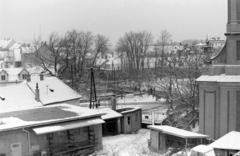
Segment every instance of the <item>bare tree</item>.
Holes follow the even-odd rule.
[[[137,77],[137,81],[140,75],[140,71],[141,69],[143,73],[145,57],[150,45],[152,44],[153,38],[152,34],[148,32],[142,31],[144,32],[131,32],[127,33],[122,37],[119,40],[117,44],[117,47],[118,51],[122,52],[127,54],[128,61],[128,65],[130,73],[131,73]]]
[[[36,48],[35,55],[34,59],[36,64],[41,67],[51,75],[58,76],[59,76],[58,69],[60,65],[60,60],[61,62],[63,58],[61,54],[63,51],[63,43],[64,43],[62,39],[57,32],[52,32],[48,38],[48,41],[43,43],[39,39],[35,41],[35,47],[33,48]]]
[[[159,72],[158,68],[159,62],[158,62],[160,59],[160,72],[163,73],[165,72],[163,70],[165,57],[167,57],[166,52],[170,51],[169,50],[168,48],[167,50],[167,44],[168,46],[171,38],[171,34],[166,30],[162,30],[161,33],[161,37],[160,35],[156,45],[158,46],[155,49],[156,56],[154,57],[156,57],[155,64],[155,73],[158,77],[158,70]],[[162,79],[162,76],[161,77]]]

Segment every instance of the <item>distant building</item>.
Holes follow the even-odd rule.
[[[225,40],[221,40],[220,37],[213,37],[212,39],[208,40],[211,47],[216,48],[222,48],[225,44],[226,41]]]
[[[217,139],[232,131],[240,131],[240,89],[240,39],[240,23],[236,21],[240,20],[239,11],[240,13],[240,5],[239,1],[235,0],[228,0],[228,14],[227,31],[225,34],[226,38],[226,44],[222,50],[218,53],[212,57],[210,57],[211,45],[207,45],[204,47],[206,56],[205,63],[206,63],[203,69],[203,74],[196,80],[199,85],[199,129],[201,133],[208,135],[213,139]]]
[[[29,75],[29,73],[26,69],[22,68],[3,68],[1,69],[0,67],[0,86],[6,85],[14,83],[19,83],[27,79],[27,75]]]

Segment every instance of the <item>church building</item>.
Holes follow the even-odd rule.
[[[226,39],[225,45],[220,52],[210,57],[211,48],[209,44],[203,48],[206,53],[206,58],[202,76],[197,79],[199,86],[199,132],[203,134],[209,135],[213,139],[217,139],[221,137],[227,133],[231,131],[240,131],[240,0],[228,0],[228,13],[227,32],[225,33]]]

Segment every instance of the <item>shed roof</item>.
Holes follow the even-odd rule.
[[[36,108],[17,111],[2,113],[0,115],[0,131],[4,131],[8,130],[13,129],[43,125],[68,121],[79,119],[87,119],[93,117],[99,117],[105,113],[98,112],[97,110],[93,110],[88,108],[70,105],[68,104],[59,104],[57,105],[47,106],[43,106]]]
[[[231,131],[233,132],[230,132],[226,134],[208,146],[218,149],[222,149],[233,150],[240,150],[240,146],[239,142],[240,138],[240,132],[235,131]]]
[[[16,85],[7,86],[3,87],[0,87],[0,96],[5,99],[4,101],[0,100],[0,113],[12,111],[21,110],[28,108],[34,108],[40,106],[42,106],[42,103],[36,101],[34,93],[31,91],[27,85],[28,84],[18,84]]]
[[[153,125],[147,127],[150,129],[151,129],[163,132],[163,133],[171,135],[176,136],[183,138],[207,138],[210,136],[205,135],[192,132],[184,130],[169,126],[151,126]]]
[[[191,150],[193,150],[197,152],[206,153],[212,150],[213,150],[213,148],[209,146],[205,145],[199,145],[195,147]]]
[[[109,108],[101,108],[103,109],[99,109],[99,112],[103,113],[107,113],[106,114],[102,116],[102,119],[106,120],[109,119],[118,118],[123,116],[119,113]]]
[[[81,95],[79,94],[64,83],[60,80],[58,78],[53,77],[50,79],[46,79],[45,77],[43,81],[38,80],[34,82],[27,83],[28,85],[34,93],[35,95],[36,83],[38,83],[39,90],[40,94],[40,100],[43,104],[44,105],[61,102],[63,102],[76,99],[80,99],[81,97]],[[52,93],[50,90],[50,89],[54,91]]]

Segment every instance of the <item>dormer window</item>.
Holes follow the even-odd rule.
[[[24,79],[22,80],[27,79],[27,74],[22,74],[22,79]]]

